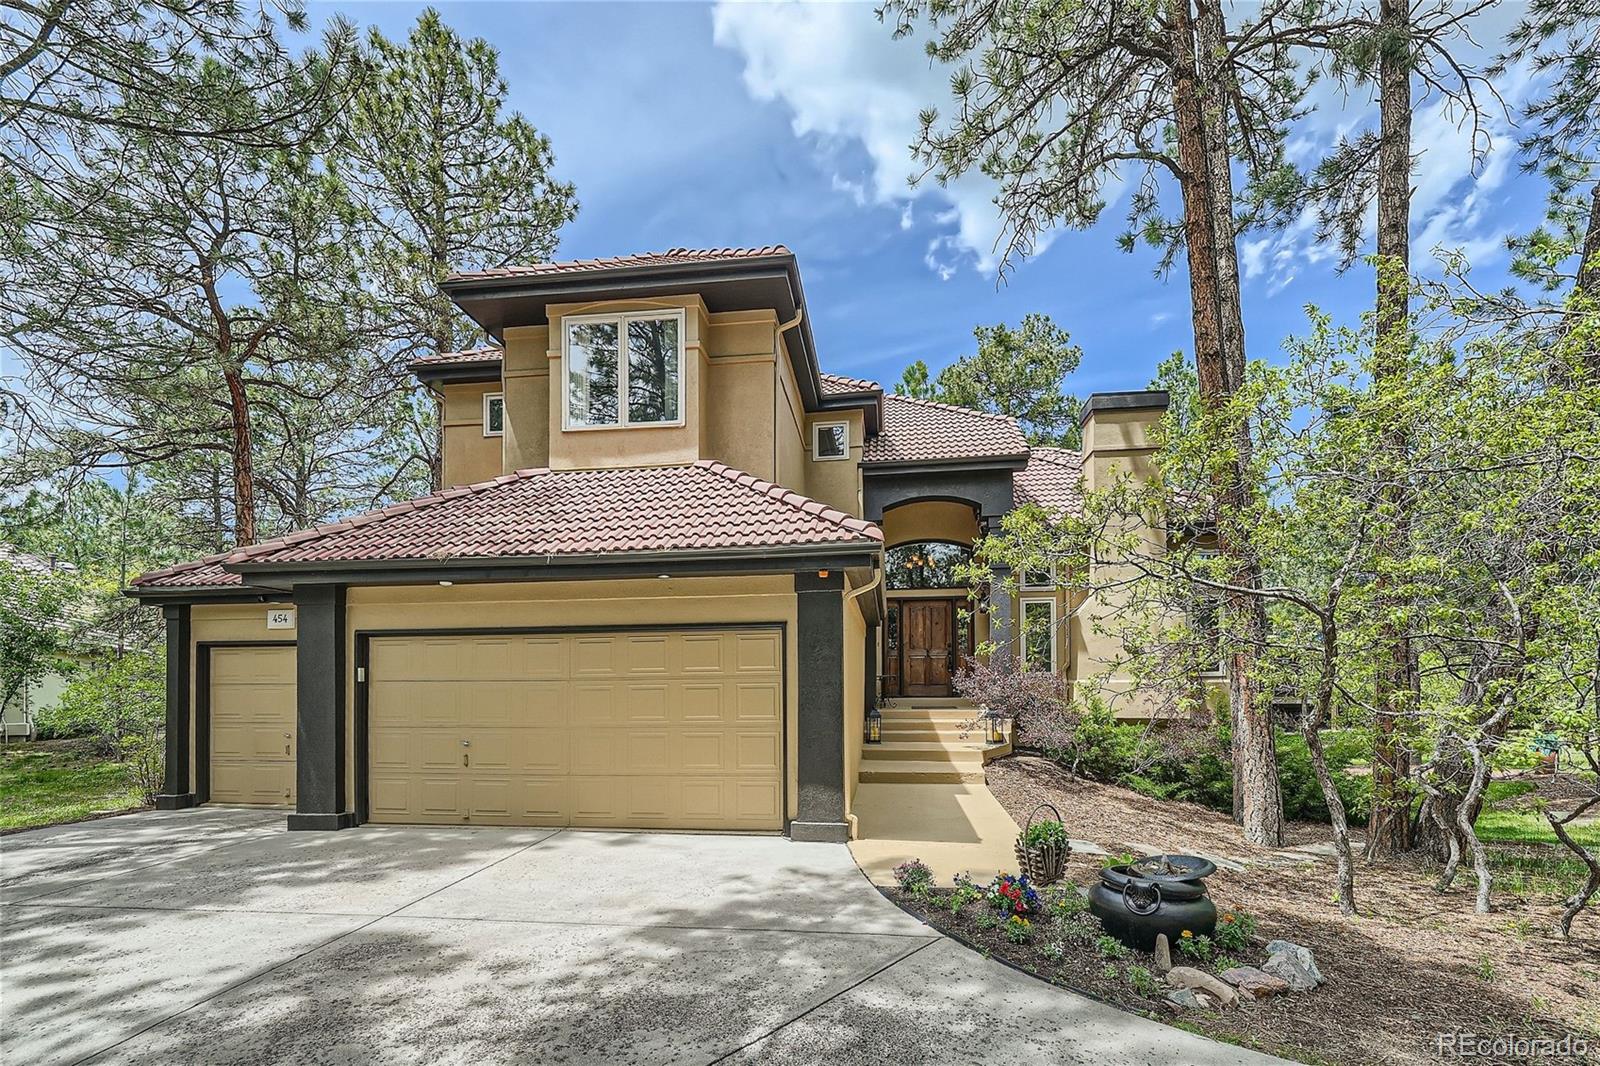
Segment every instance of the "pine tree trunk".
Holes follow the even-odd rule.
[[[1409,0],[1380,0],[1380,30],[1383,35],[1379,61],[1380,136],[1377,184],[1377,356],[1375,389],[1380,389],[1407,365],[1409,354],[1409,214],[1412,120]],[[1412,650],[1393,614],[1403,606],[1392,590],[1393,578],[1379,571],[1377,604],[1390,614],[1379,633],[1379,663],[1374,696],[1376,709],[1372,767],[1373,799],[1366,850],[1367,859],[1396,854],[1411,848],[1410,763],[1402,732],[1412,690]],[[1384,446],[1392,453],[1391,480],[1379,490],[1382,507],[1396,517],[1389,532],[1375,544],[1379,559],[1399,560],[1408,549],[1409,529],[1405,488],[1398,480],[1409,448],[1405,427],[1397,422],[1386,430]]]
[[[1217,411],[1242,385],[1246,366],[1235,231],[1228,126],[1227,88],[1221,64],[1225,34],[1222,9],[1212,0],[1199,0],[1199,21],[1191,23],[1187,0],[1172,5],[1177,67],[1173,91],[1178,119],[1180,164],[1191,178],[1184,183],[1185,227],[1195,319],[1197,372],[1207,411]],[[1266,639],[1265,609],[1261,598],[1245,591],[1228,594],[1229,631],[1228,680],[1235,777],[1234,811],[1248,841],[1278,847],[1283,841],[1282,802],[1270,701],[1264,700],[1254,677],[1255,660]],[[1234,430],[1232,470],[1220,471],[1217,489],[1226,517],[1244,514],[1252,491],[1247,479],[1252,447],[1247,424],[1240,420]],[[1243,539],[1236,536],[1227,517],[1218,525],[1218,549],[1230,562],[1230,583],[1241,590],[1261,587],[1260,567]],[[1202,345],[1202,306],[1204,310],[1206,344]]]
[[[232,433],[230,446],[234,495],[234,546],[246,546],[254,544],[257,536],[256,519],[255,486],[253,473],[252,436],[250,412],[242,375],[238,369],[227,369],[222,373],[228,389]]]
[[[1578,291],[1596,300],[1600,300],[1600,182],[1596,182],[1591,191],[1589,217],[1576,280],[1576,287]]]

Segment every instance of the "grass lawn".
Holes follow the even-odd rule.
[[[145,807],[144,797],[126,764],[113,762],[94,752],[86,742],[69,740],[17,743],[0,752],[0,832],[39,827],[88,818],[97,814]]]
[[[1491,782],[1485,808],[1474,826],[1486,845],[1496,890],[1518,895],[1564,898],[1582,884],[1587,872],[1582,863],[1559,843],[1544,816],[1530,805],[1536,786],[1527,780]],[[1592,849],[1600,846],[1600,818],[1586,818],[1570,825],[1567,831],[1579,844]],[[1563,809],[1560,800],[1551,803],[1554,809]],[[1462,873],[1470,878],[1470,860]]]

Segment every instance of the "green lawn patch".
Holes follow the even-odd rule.
[[[1560,845],[1543,814],[1513,802],[1536,788],[1528,781],[1500,781],[1489,784],[1488,800],[1475,825],[1479,838],[1489,845],[1489,857],[1497,889],[1518,895],[1560,897],[1570,894],[1582,881],[1587,871],[1580,861]],[[1600,847],[1600,819],[1585,819],[1568,827],[1569,834],[1580,844],[1591,848]]]
[[[34,828],[85,819],[105,812],[126,810],[146,806],[128,765],[111,761],[81,741],[49,741],[14,745],[0,753],[0,831]]]

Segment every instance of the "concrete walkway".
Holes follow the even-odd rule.
[[[1013,847],[1019,828],[984,784],[909,784],[863,783],[858,786],[853,807],[858,820],[858,838],[849,844],[857,863],[876,885],[894,885],[893,867],[914,857],[929,865],[939,885],[948,885],[955,874],[963,872],[982,882],[1002,871],[1015,871],[1016,863]]]
[[[281,812],[204,810],[130,816],[0,838],[0,1061],[24,1063],[662,1063],[926,1063],[996,1061],[1203,1066],[1277,1061],[1125,1014],[1026,977],[944,939],[885,900],[865,882],[845,848],[760,837],[485,829],[367,828],[328,834],[287,834]]]

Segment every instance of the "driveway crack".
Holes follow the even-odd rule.
[[[868,982],[921,951],[940,941],[942,937],[936,936],[927,939],[920,944],[901,953],[879,967],[833,992],[823,996],[802,1010],[734,1048],[708,1061],[706,1066],[714,1066],[771,1037],[787,1027],[805,1018],[819,1009]]]

